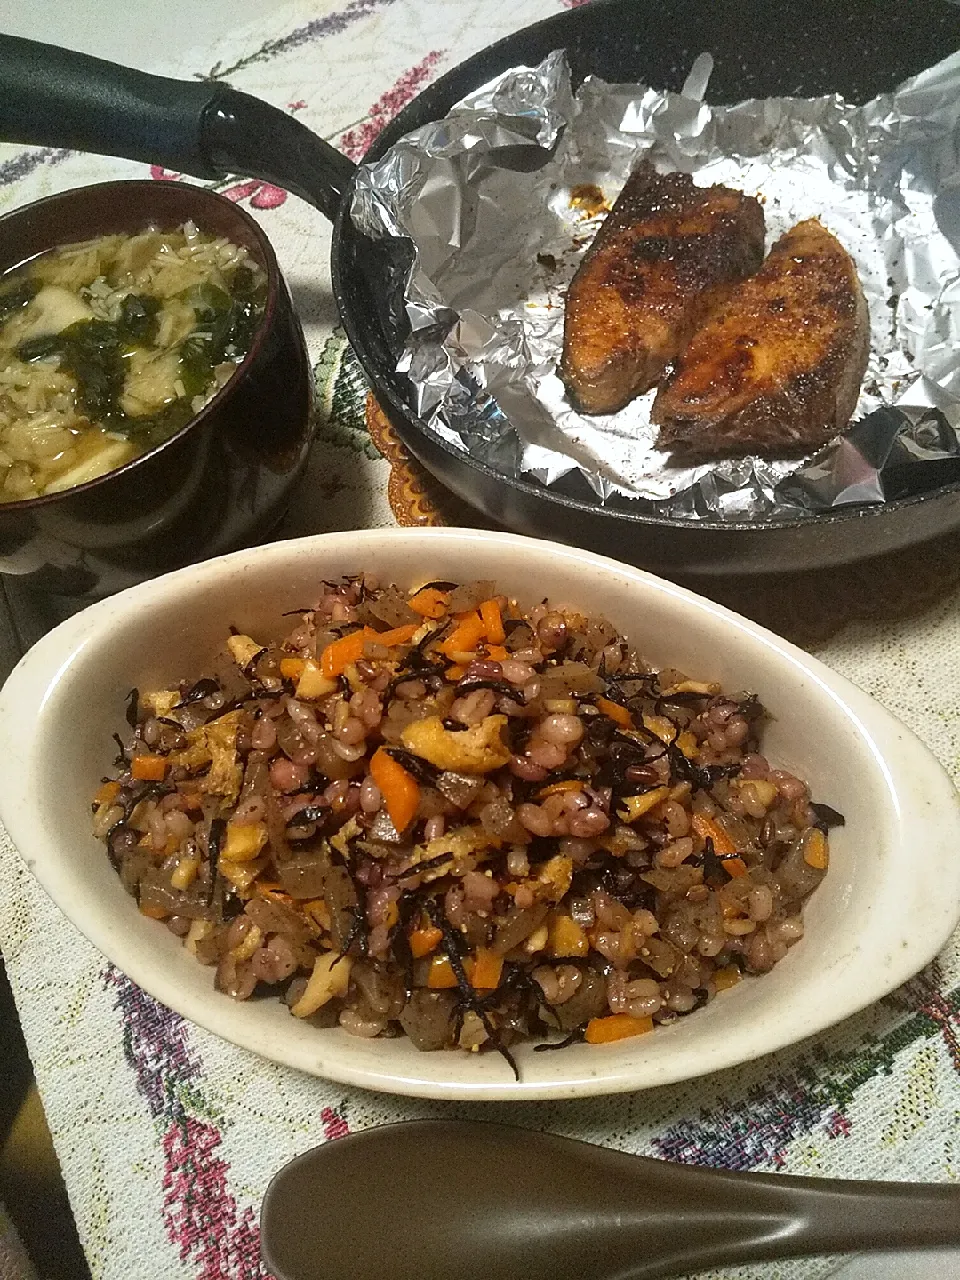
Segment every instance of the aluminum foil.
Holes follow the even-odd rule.
[[[383,301],[404,318],[395,367],[409,377],[411,403],[430,430],[509,477],[525,473],[550,486],[578,470],[602,502],[621,494],[662,514],[697,519],[746,520],[805,518],[839,505],[881,502],[960,478],[960,65],[958,53],[873,102],[857,107],[837,97],[751,100],[727,107],[705,103],[712,62],[706,53],[696,59],[680,94],[589,78],[574,95],[564,54],[556,51],[535,68],[516,67],[464,99],[446,117],[405,137],[380,161],[361,167],[351,211],[355,224],[371,239],[396,242],[402,298]],[[871,355],[856,412],[849,431],[808,459],[745,458],[679,466],[657,448],[657,429],[649,421],[654,391],[611,416],[586,416],[571,408],[556,372],[562,344],[564,293],[583,255],[633,167],[643,157],[661,169],[691,172],[699,186],[719,182],[758,196],[764,204],[768,245],[803,218],[818,216],[854,257],[870,313]]]

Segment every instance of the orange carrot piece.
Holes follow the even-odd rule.
[[[598,697],[595,704],[598,710],[603,714],[625,728],[632,727],[633,723],[630,712],[624,707],[608,698]]]
[[[378,748],[370,761],[370,772],[382,795],[388,813],[397,831],[402,833],[414,818],[420,801],[420,787],[415,778],[382,748]]]
[[[703,840],[710,839],[713,843],[714,852],[718,855],[732,854],[737,852],[735,845],[727,833],[714,821],[702,814],[694,814],[691,819],[692,828]]]
[[[485,626],[478,612],[473,611],[462,620],[439,646],[442,652],[449,657],[461,652],[468,653],[473,651],[484,637],[485,633]]]
[[[499,604],[495,599],[489,599],[479,604],[479,614],[484,626],[486,638],[492,644],[502,644],[506,637]]]
[[[140,904],[139,908],[140,913],[151,919],[158,920],[166,919],[170,913],[165,909],[161,907],[148,904]]]
[[[491,660],[501,662],[508,660],[510,656],[509,652],[502,644],[487,645],[487,657]]]
[[[408,606],[421,616],[434,620],[440,619],[447,611],[446,602],[449,594],[436,588],[423,588],[408,600]]]
[[[359,660],[363,655],[365,644],[368,638],[363,630],[358,630],[337,639],[326,646],[320,656],[321,673],[326,677],[332,679],[342,674],[347,666]]]
[[[367,631],[368,638],[379,644],[389,647],[408,643],[419,628],[420,624],[405,624],[384,632]]]
[[[562,913],[556,913],[550,921],[548,946],[549,954],[555,958],[586,956],[590,945],[585,931],[581,925],[570,916]]]
[[[583,780],[570,778],[547,785],[537,792],[537,799],[540,800],[552,795],[565,793],[583,789],[584,784]]]
[[[477,989],[492,990],[499,986],[504,962],[502,956],[486,948],[479,948],[468,974],[471,984]]]
[[[114,780],[108,780],[102,784],[95,794],[94,799],[94,803],[98,805],[107,805],[111,803],[119,793],[120,789],[120,783]]]
[[[803,855],[805,862],[814,869],[825,870],[829,864],[829,853],[827,840],[821,831],[814,829],[806,840]]]
[[[433,926],[413,930],[409,935],[409,946],[413,958],[418,959],[430,954],[436,949],[442,939],[442,930]]]
[[[292,680],[297,680],[302,673],[305,665],[305,660],[297,657],[285,657],[280,659],[280,672],[282,677]]]
[[[449,959],[445,955],[433,957],[428,975],[427,984],[430,989],[449,989],[458,987],[457,979]]]
[[[133,757],[131,764],[131,771],[132,777],[138,780],[153,781],[162,781],[165,776],[168,762],[165,757],[152,754],[142,754]]]
[[[739,878],[747,875],[748,871],[747,865],[741,858],[727,856],[722,863],[723,868],[731,878]]]
[[[587,1024],[585,1035],[586,1043],[595,1044],[611,1043],[623,1039],[647,1033],[653,1030],[653,1020],[650,1016],[637,1018],[627,1014],[615,1014],[592,1019]]]

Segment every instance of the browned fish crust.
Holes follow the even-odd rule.
[[[855,409],[869,353],[869,320],[865,301],[851,256],[815,218],[792,227],[774,246],[758,273],[732,290],[714,307],[661,387],[653,407],[652,420],[660,425],[659,447],[698,457],[752,453],[779,455],[814,450],[846,428]]]
[[[740,280],[760,267],[764,249],[764,217],[758,200],[722,186],[696,187],[688,174],[660,174],[645,160],[634,170],[587,253],[570,286],[565,303],[564,346],[559,371],[575,409],[588,414],[615,413],[636,396],[650,389],[687,343],[710,300],[710,291],[726,283]]]

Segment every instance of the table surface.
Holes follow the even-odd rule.
[[[95,1278],[261,1277],[255,1216],[267,1179],[284,1160],[325,1139],[387,1119],[478,1111],[387,1099],[301,1077],[226,1045],[158,1005],[106,964],[45,898],[8,845],[0,839],[0,938],[78,1225]],[[637,1151],[735,1168],[911,1179],[956,1180],[960,1130],[960,962],[955,944],[910,988],[818,1040],[732,1074],[628,1098],[483,1110],[482,1115],[555,1130]],[[141,67],[185,76],[213,73],[292,111],[343,149],[358,157],[378,128],[428,81],[494,39],[577,0],[317,0],[281,5],[262,0],[168,0],[163,6],[136,0],[34,0],[30,6],[0,0],[0,30],[66,45]],[[930,551],[923,592],[898,565],[879,566],[866,580],[841,573],[767,589],[730,586],[726,601],[779,625],[903,716],[960,778],[960,677],[954,669],[960,631],[956,543]],[[387,503],[388,468],[364,428],[362,378],[336,327],[326,264],[330,233],[317,214],[292,197],[269,208],[259,184],[236,183],[226,192],[253,210],[270,234],[302,315],[316,369],[322,428],[309,473],[294,502],[285,533],[395,523],[399,505]],[[721,1273],[751,1280],[808,1280],[833,1274],[846,1280],[960,1280],[960,1251],[773,1265]],[[144,176],[144,167],[95,157],[38,158],[11,166],[23,149],[0,146],[0,213],[56,189],[112,176]],[[12,586],[12,611],[0,607],[0,663],[50,621]]]

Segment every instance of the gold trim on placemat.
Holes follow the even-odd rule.
[[[827,640],[849,621],[906,618],[932,606],[960,584],[960,534],[953,534],[916,548],[848,566],[801,573],[750,577],[683,579],[684,584],[808,648]],[[365,415],[371,438],[390,464],[389,503],[400,526],[447,526],[496,527],[491,522],[447,490],[407,453],[372,394],[368,396]]]
[[[390,465],[391,470],[388,485],[388,501],[399,525],[406,527],[458,526],[492,528],[496,525],[444,487],[406,451],[372,393],[368,393],[366,405],[366,424],[372,440]]]

